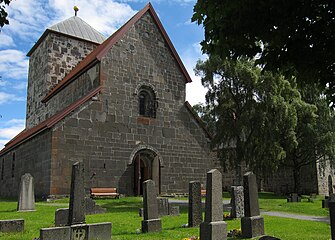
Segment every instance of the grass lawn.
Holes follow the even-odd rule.
[[[182,228],[181,226],[187,222],[187,208],[181,208],[181,213],[180,217],[168,216],[162,218],[163,231],[159,233],[145,234],[136,234],[137,229],[141,229],[141,219],[138,214],[138,208],[142,206],[141,198],[130,197],[118,199],[98,199],[96,203],[108,209],[106,214],[88,215],[86,219],[88,223],[107,222],[112,222],[112,232],[113,240],[129,239],[134,240],[140,239],[156,240],[163,239],[180,240],[187,237],[195,236],[199,236],[199,228]],[[43,227],[51,227],[54,223],[54,213],[56,209],[65,207],[64,205],[68,200],[55,201],[51,203],[41,202],[36,202],[36,212],[16,212],[16,201],[6,200],[0,200],[0,219],[10,219],[25,218],[25,229],[23,233],[13,234],[6,234],[0,233],[0,239],[11,240],[31,240],[39,235],[39,229]],[[285,240],[296,239],[330,239],[330,228],[328,224],[323,223],[264,216],[266,234],[275,236]],[[269,195],[264,195],[259,202],[266,201],[266,206],[282,204],[282,199],[271,199]],[[240,228],[240,220],[227,220],[228,229]],[[305,206],[315,206],[311,204]]]

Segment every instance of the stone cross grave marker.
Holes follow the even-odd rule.
[[[146,233],[147,232],[157,232],[161,231],[161,221],[158,216],[158,207],[156,191],[154,182],[152,180],[148,180],[143,182],[143,211],[144,219],[142,222],[142,232]]]
[[[200,224],[200,240],[223,240],[227,239],[227,224],[223,220],[223,210],[222,187],[222,175],[217,169],[213,169],[207,172],[206,195],[205,216],[204,222]]]
[[[232,186],[231,189],[231,215],[230,213],[231,218],[240,218],[244,217],[244,197],[243,186]]]
[[[243,176],[244,192],[244,213],[245,217],[241,218],[242,236],[246,238],[252,238],[258,236],[264,235],[264,219],[260,215],[259,205],[258,200],[258,192],[256,180],[256,176],[252,172],[248,172]]]
[[[76,162],[72,167],[71,186],[70,193],[69,214],[68,224],[71,225],[76,224],[85,223],[85,200],[84,179],[84,172],[83,163],[79,162]]]
[[[22,176],[21,175],[20,188],[18,203],[17,210],[20,211],[35,211],[35,205],[34,186],[34,180],[31,174],[27,173]]]
[[[189,188],[188,207],[188,227],[194,227],[199,226],[202,222],[202,212],[201,193],[201,186],[200,182],[195,181],[191,181],[190,183],[189,181]]]

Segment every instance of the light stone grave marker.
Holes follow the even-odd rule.
[[[21,177],[20,186],[19,197],[18,202],[17,211],[35,211],[35,205],[34,186],[34,181],[32,175],[28,173],[27,173],[22,176]]]

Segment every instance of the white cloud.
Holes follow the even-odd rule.
[[[18,79],[23,78],[27,78],[28,66],[28,60],[24,53],[21,51],[13,49],[10,49],[6,50],[0,50],[0,74],[4,79],[9,78],[13,78]]]
[[[181,55],[181,57],[186,68],[193,82],[186,84],[186,100],[190,102],[191,106],[192,105],[199,103],[204,103],[205,101],[205,95],[207,91],[202,85],[201,82],[201,78],[195,75],[194,70],[196,64],[199,59],[204,60],[208,57],[207,56],[202,54],[201,51],[201,47],[199,43],[195,43],[189,46]]]
[[[97,30],[102,33],[109,36],[114,32],[129,19],[136,13],[128,4],[115,2],[116,1],[94,0],[96,1],[86,0],[77,0],[75,5],[79,7],[78,16],[81,18]],[[74,15],[73,2],[66,0],[49,0],[50,5],[54,10],[57,15],[55,23],[70,17]]]
[[[1,150],[4,146],[4,144],[14,137],[19,133],[25,128],[25,119],[13,119],[6,122],[0,122],[0,148]]]
[[[1,32],[0,35],[0,48],[6,47],[10,47],[15,45],[12,37],[8,35],[3,32]]]
[[[14,94],[2,92],[0,92],[0,105],[6,103],[16,101],[25,101],[25,98],[23,97],[18,96]]]

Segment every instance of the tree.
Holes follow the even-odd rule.
[[[196,74],[201,76],[203,85],[209,89],[206,95],[206,101],[211,112],[206,114],[205,117],[212,116],[211,122],[215,122],[215,135],[212,141],[212,147],[217,149],[218,155],[224,167],[228,165],[235,168],[244,163],[252,170],[264,173],[272,171],[277,168],[282,161],[287,156],[281,142],[284,138],[287,145],[296,145],[294,130],[296,126],[296,112],[294,106],[295,102],[301,101],[300,95],[294,86],[280,74],[274,74],[266,71],[262,74],[260,68],[254,66],[254,62],[244,59],[240,59],[236,61],[230,60],[223,60],[219,57],[210,55],[209,59],[204,62],[198,62],[196,69]]]
[[[293,74],[297,77],[298,83],[317,83],[321,89],[327,89],[327,95],[334,100],[335,96],[335,1],[323,0],[286,0],[282,1],[272,0],[198,0],[194,8],[194,13],[192,20],[204,25],[205,39],[201,42],[203,53],[219,55],[222,59],[229,58],[236,59],[241,56],[258,57],[256,64],[261,64],[265,70],[280,70],[289,76]]]
[[[4,25],[9,24],[8,18],[8,14],[6,10],[6,5],[9,6],[9,5],[12,0],[0,0],[0,27],[1,29]]]
[[[295,106],[297,114],[297,124],[295,130],[296,140],[297,138],[297,144],[293,146],[285,146],[286,153],[286,157],[283,165],[292,168],[294,180],[294,191],[298,193],[301,191],[300,175],[302,167],[315,164],[316,168],[318,163],[323,169],[328,164],[333,165],[335,158],[335,118],[333,109],[329,108],[327,101],[321,93],[312,88],[306,87],[308,88],[301,89],[302,94],[305,101]]]

